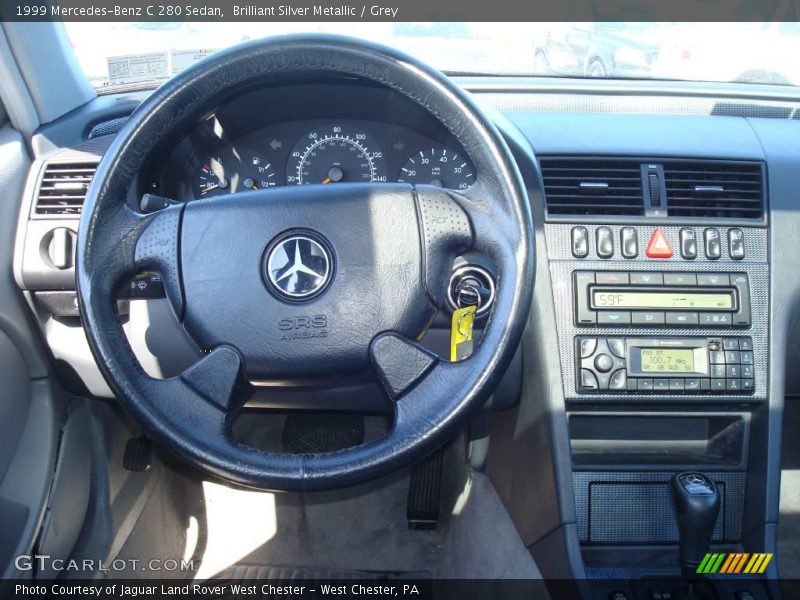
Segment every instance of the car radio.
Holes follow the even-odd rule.
[[[644,272],[576,271],[574,275],[574,298],[575,324],[579,326],[638,326],[707,327],[745,327],[751,325],[750,292],[747,273],[671,272]]]
[[[676,338],[616,337],[576,337],[577,390],[581,393],[605,392],[610,393],[658,393],[663,394],[706,393],[711,394],[752,393],[754,389],[754,360],[752,339],[748,337],[680,337]]]

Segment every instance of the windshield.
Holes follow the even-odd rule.
[[[87,77],[98,90],[108,92],[131,87],[153,87],[195,61],[219,49],[244,41],[268,36],[296,32],[341,33],[392,45],[450,74],[503,75],[534,75],[556,77],[632,78],[800,85],[800,62],[793,57],[800,56],[800,23],[779,23],[489,23],[241,23],[163,22],[103,24],[70,22],[65,24],[70,42]]]

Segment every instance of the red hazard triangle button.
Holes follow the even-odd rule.
[[[673,256],[673,251],[664,233],[660,228],[656,228],[651,237],[646,249],[646,256],[650,258],[669,258]]]

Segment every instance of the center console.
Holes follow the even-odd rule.
[[[706,472],[718,491],[721,509],[708,538],[714,550],[741,551],[744,547],[748,477],[754,411],[768,400],[769,263],[767,230],[764,224],[722,223],[712,219],[692,225],[663,218],[648,224],[642,219],[600,219],[595,222],[547,222],[545,228],[571,449],[577,532],[588,576],[592,579],[615,578],[618,583],[602,593],[633,600],[657,577],[675,578],[669,589],[690,585],[678,566],[677,549],[681,534],[670,497],[670,482],[674,474],[691,469]],[[620,587],[622,577],[630,583]]]

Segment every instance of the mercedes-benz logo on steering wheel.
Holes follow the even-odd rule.
[[[280,235],[268,245],[265,257],[264,271],[266,281],[271,291],[281,298],[291,301],[301,301],[310,299],[322,293],[331,281],[333,269],[333,254],[327,241],[315,232],[305,231],[293,231]]]

